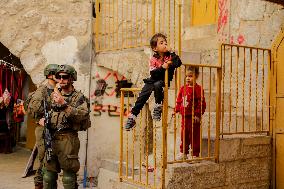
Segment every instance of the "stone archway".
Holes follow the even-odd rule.
[[[7,88],[10,93],[11,93],[13,101],[14,104],[21,99],[21,100],[25,100],[29,92],[34,91],[36,88],[35,84],[32,81],[30,75],[26,71],[21,63],[20,59],[16,56],[10,52],[8,48],[0,42],[0,60],[2,60],[2,68],[9,68],[3,65],[7,62],[10,66],[8,67],[14,66],[19,70],[12,71],[8,69],[3,69],[3,74],[1,80],[2,92]],[[34,143],[34,136],[28,133],[30,132],[34,133],[33,130],[27,127],[27,116],[17,119],[14,117],[14,113],[9,122],[11,123],[10,131],[12,134],[12,146],[15,146],[19,142],[25,142],[27,139]],[[12,106],[13,108],[13,103]]]

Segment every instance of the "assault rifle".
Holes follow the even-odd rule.
[[[51,128],[50,117],[50,113],[48,111],[47,102],[45,98],[43,102],[44,108],[44,119],[45,117],[44,122],[44,140],[45,146],[46,158],[48,162],[51,160],[52,146],[52,137]]]

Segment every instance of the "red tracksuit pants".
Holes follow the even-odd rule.
[[[186,116],[182,116],[181,136],[180,152],[186,154],[190,153],[189,152],[189,145],[191,145],[192,151],[192,155],[195,156],[199,156],[200,150],[200,122],[195,122],[192,128],[192,116],[190,115]],[[185,147],[183,147],[183,146],[185,142]],[[184,152],[182,151],[185,150]],[[193,133],[192,131],[193,129]]]

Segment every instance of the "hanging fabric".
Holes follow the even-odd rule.
[[[0,68],[0,80],[1,78],[0,87],[0,96],[2,96],[3,92],[3,87],[2,83],[3,79],[2,77],[3,71],[3,67],[1,63]]]
[[[5,90],[7,89],[8,91],[8,70],[6,66],[5,67],[6,80],[5,78],[6,81]]]
[[[15,93],[15,99],[16,101],[14,107],[14,111],[13,118],[15,122],[20,122],[24,121],[24,116],[26,112],[25,113],[24,106],[23,95],[22,89],[23,83],[23,75],[21,71],[21,69],[19,73],[17,89]],[[20,94],[22,99],[18,99],[19,95],[20,96]]]

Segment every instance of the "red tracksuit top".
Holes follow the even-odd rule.
[[[193,95],[193,87],[191,87],[188,85],[186,85],[186,89],[184,91],[184,86],[181,87],[178,94],[176,102],[176,107],[175,109],[177,113],[178,111],[181,115],[185,115],[187,116],[192,115]],[[204,95],[204,91],[200,85],[196,84],[195,83],[194,90],[194,116],[196,116],[200,118],[204,113],[206,108],[206,104]],[[202,92],[203,94],[203,99],[202,96]],[[201,105],[202,102],[202,107]]]

